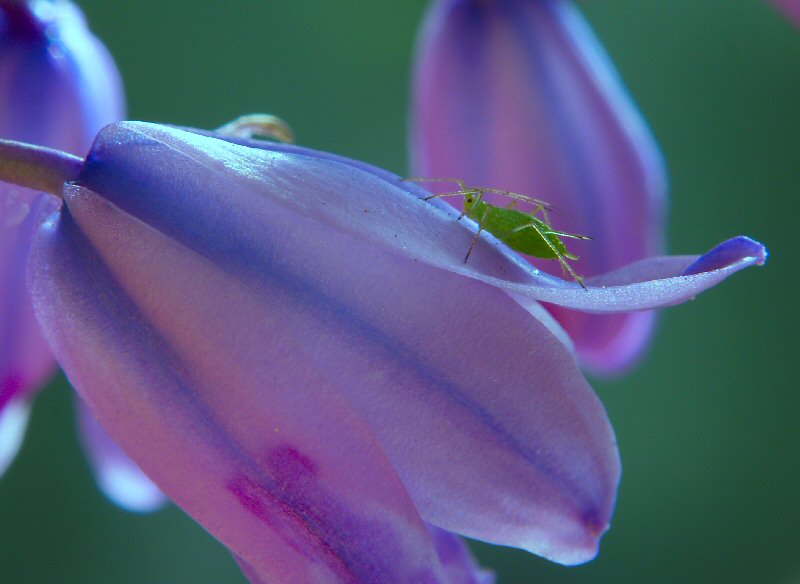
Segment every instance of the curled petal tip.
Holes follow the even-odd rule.
[[[739,263],[752,264],[762,266],[766,263],[769,254],[767,249],[763,244],[745,236],[739,236],[719,244],[707,253],[701,256],[687,268],[682,275],[687,276],[729,268]]]

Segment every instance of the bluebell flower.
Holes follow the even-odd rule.
[[[0,179],[39,185],[64,200],[56,212],[41,216],[28,266],[30,287],[38,320],[61,367],[106,430],[167,495],[229,548],[253,582],[451,582],[463,573],[479,582],[487,578],[435,529],[528,550],[567,565],[591,560],[611,520],[621,468],[616,443],[606,412],[579,369],[569,338],[538,301],[586,311],[612,313],[666,306],[688,300],[740,269],[765,262],[765,247],[747,238],[734,238],[702,256],[659,257],[637,262],[581,285],[540,273],[490,236],[479,238],[469,263],[462,261],[476,228],[457,219],[457,211],[400,177],[356,161],[298,147],[136,122],[106,126],[85,159],[10,144],[0,148]]]

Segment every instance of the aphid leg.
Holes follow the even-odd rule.
[[[549,228],[552,225],[549,217],[548,210],[546,207],[542,206],[541,208],[541,212],[544,224],[545,223]]]
[[[222,134],[233,137],[249,139],[256,137],[267,138],[290,144],[294,143],[294,133],[290,126],[278,117],[268,114],[251,114],[244,115],[222,126],[215,131]]]
[[[454,184],[458,184],[461,190],[451,192],[436,194],[425,198],[422,200],[430,200],[428,199],[459,195],[463,195],[473,190],[468,188],[464,180],[453,178],[431,178],[410,177],[402,179],[403,181],[418,182],[422,183],[429,182],[441,182]]]
[[[552,230],[548,232],[555,235],[563,237],[581,240],[591,240],[592,238],[588,236],[570,233]]]
[[[558,248],[547,238],[547,234],[557,234],[557,232],[551,231],[543,232],[536,223],[531,222],[531,223],[521,225],[514,228],[508,232],[509,235],[527,228],[534,229],[542,238],[546,244],[551,249],[563,268],[567,270],[572,277],[579,283],[584,290],[588,291],[582,279],[567,262],[564,256]],[[582,238],[585,236],[580,236],[578,237]]]
[[[490,211],[493,207],[491,205],[487,205],[478,224],[478,230],[475,236],[465,257],[464,262],[466,264],[476,244],[479,239],[480,235],[484,228],[484,225]]]
[[[530,203],[537,207],[541,207],[545,210],[550,211],[554,210],[551,204],[545,201],[519,193],[501,189],[480,187],[480,189],[474,187],[470,190],[480,190],[486,193],[490,193],[503,195],[515,200],[519,200]]]
[[[549,216],[546,208],[543,204],[539,203],[530,212],[524,213],[534,218],[536,215],[541,213],[543,218],[542,222],[549,228],[551,226],[549,220]],[[512,199],[512,200],[505,208],[509,210],[517,210],[518,204],[516,199]]]

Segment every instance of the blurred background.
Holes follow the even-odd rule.
[[[730,236],[746,234],[766,243],[773,253],[765,269],[749,269],[690,303],[664,311],[655,342],[643,362],[622,380],[593,380],[617,433],[624,469],[616,515],[595,562],[567,569],[521,551],[474,543],[479,561],[497,571],[500,583],[800,583],[800,394],[797,379],[798,324],[800,176],[800,32],[763,0],[605,0],[581,4],[662,145],[671,173],[670,253],[701,253]],[[272,111],[292,124],[302,145],[333,151],[407,175],[406,129],[410,65],[417,25],[427,4],[425,0],[384,1],[202,2],[184,0],[123,2],[83,0],[81,4],[93,29],[114,54],[127,86],[130,118],[212,129],[246,112]],[[0,482],[0,583],[245,583],[226,550],[175,507],[146,517],[115,509],[95,488],[74,431],[72,393],[61,376],[38,398],[23,451]]]

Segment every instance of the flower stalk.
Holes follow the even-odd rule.
[[[50,193],[62,199],[62,190],[64,183],[75,180],[79,173],[83,160],[76,156],[55,149],[9,140],[0,139],[0,181],[14,184],[35,190]]]

